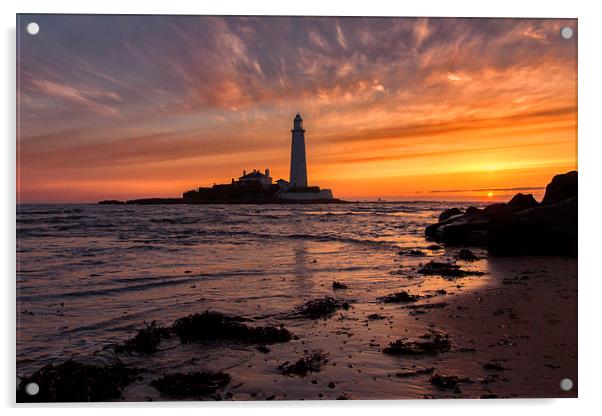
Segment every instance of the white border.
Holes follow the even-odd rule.
[[[218,14],[357,15],[501,17],[566,17],[579,19],[579,154],[580,195],[579,230],[580,241],[579,266],[579,399],[549,400],[454,400],[315,402],[179,403],[99,404],[85,406],[88,414],[105,414],[109,407],[112,414],[125,415],[134,408],[143,408],[146,413],[163,414],[169,408],[177,408],[178,413],[196,414],[203,412],[232,414],[242,412],[249,415],[277,414],[300,415],[309,412],[343,412],[347,415],[360,415],[375,407],[377,412],[427,413],[468,415],[472,414],[505,415],[509,412],[542,411],[550,415],[565,415],[573,413],[593,413],[600,408],[596,401],[601,383],[600,347],[602,343],[599,317],[602,273],[596,261],[600,251],[602,209],[600,164],[602,135],[600,106],[602,67],[601,57],[602,25],[599,2],[574,0],[558,1],[499,0],[495,2],[462,0],[425,0],[406,2],[383,1],[268,0],[238,1],[222,0],[218,2],[151,0],[138,1],[108,0],[85,2],[74,0],[32,1],[5,1],[1,3],[2,12],[0,16],[3,31],[2,52],[2,124],[4,132],[1,142],[3,197],[1,223],[2,286],[3,308],[0,365],[0,403],[14,411],[15,353],[15,105],[15,13],[114,13],[137,14]],[[44,409],[44,414],[80,414],[82,405],[55,406]],[[27,414],[39,414],[41,406],[19,407]]]

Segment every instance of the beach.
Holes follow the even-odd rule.
[[[18,382],[48,364],[58,365],[67,360],[101,367],[118,363],[137,372],[111,400],[256,400],[577,397],[577,259],[562,257],[494,257],[484,249],[470,248],[475,258],[459,258],[462,247],[445,247],[424,238],[424,230],[445,209],[470,203],[428,202],[325,204],[321,205],[160,206],[22,205],[17,210],[17,368]],[[175,321],[208,311],[232,318],[237,328],[285,328],[292,336],[282,342],[214,336],[209,339],[183,340]],[[156,380],[197,372],[227,373],[227,381],[199,394],[166,389]],[[153,321],[168,332],[150,353],[123,346]],[[308,305],[325,300],[330,308],[307,314]],[[572,390],[564,393],[558,385],[566,377],[576,383]],[[432,267],[438,263],[456,265],[452,273]]]

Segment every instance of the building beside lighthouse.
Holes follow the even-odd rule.
[[[332,191],[328,189],[321,189],[317,186],[308,186],[307,164],[305,140],[305,131],[303,127],[303,119],[298,112],[293,121],[293,125],[291,141],[290,178],[288,185],[278,196],[280,199],[305,201],[318,200],[332,200],[333,196]]]
[[[211,187],[202,187],[183,193],[182,202],[187,203],[207,204],[212,203],[260,203],[297,202],[317,203],[338,202],[333,197],[332,191],[328,189],[322,189],[318,186],[309,185],[308,178],[305,136],[301,115],[297,113],[293,121],[293,126],[291,140],[290,167],[289,180],[279,179],[274,182],[270,174],[270,170],[266,168],[263,172],[257,169],[248,172],[244,170],[238,180],[233,179],[227,184],[215,184]]]

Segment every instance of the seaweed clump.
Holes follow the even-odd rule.
[[[17,402],[95,402],[121,399],[123,388],[132,382],[140,371],[135,368],[127,367],[121,363],[102,366],[80,363],[71,359],[58,365],[48,364],[29,376],[23,377],[17,389]],[[35,383],[41,388],[36,395],[28,395],[25,390],[28,383]]]
[[[445,277],[455,278],[459,277],[463,277],[471,275],[475,275],[477,276],[485,274],[479,271],[474,271],[464,270],[454,263],[447,263],[432,261],[423,265],[419,268],[418,273],[426,275],[439,275]]]
[[[384,296],[377,298],[378,302],[389,303],[404,303],[413,302],[417,301],[420,297],[419,295],[412,295],[405,291],[399,291],[401,292],[394,293]]]
[[[300,359],[296,363],[291,364],[287,361],[279,366],[278,369],[285,375],[292,376],[294,375],[302,377],[306,376],[309,372],[319,372],[322,366],[327,363],[327,354],[319,351],[311,353],[312,354]]]
[[[260,343],[267,344],[286,342],[292,340],[292,334],[286,329],[273,326],[265,326],[251,327],[241,322],[243,319],[239,317],[231,317],[218,312],[206,311],[203,313],[190,315],[176,320],[173,325],[173,330],[183,343],[198,340],[229,340],[252,344]]]
[[[333,281],[332,286],[333,290],[344,290],[348,288],[348,286],[343,283],[342,283],[338,281]]]
[[[418,341],[410,341],[398,340],[393,342],[387,347],[382,350],[383,353],[393,355],[435,355],[442,352],[448,352],[451,348],[451,343],[447,334],[433,331],[420,337],[424,340]]]
[[[309,301],[297,308],[297,312],[301,315],[313,319],[317,319],[331,316],[339,309],[343,309],[348,310],[350,306],[348,302],[338,300],[331,297],[323,297],[325,298],[314,299]]]
[[[456,376],[446,376],[439,374],[434,374],[431,378],[431,383],[436,386],[442,389],[458,389],[458,385],[460,382],[469,383],[472,381],[468,378],[463,378]]]
[[[180,397],[196,397],[214,393],[216,390],[225,386],[230,382],[231,378],[229,374],[221,372],[202,371],[204,372],[199,372],[179,373],[167,374],[160,378],[151,381],[151,385],[165,395]]]
[[[155,320],[154,321],[149,324],[145,323],[145,327],[139,331],[133,338],[116,347],[115,351],[119,353],[124,352],[128,353],[135,352],[146,354],[150,354],[156,352],[161,341],[171,336],[170,329],[157,325]]]
[[[457,255],[458,259],[468,261],[474,261],[479,260],[479,257],[474,254],[471,250],[465,249],[461,249]]]

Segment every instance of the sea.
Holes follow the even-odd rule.
[[[487,276],[463,279],[462,285],[442,278],[424,279],[415,270],[430,257],[453,260],[454,253],[425,239],[424,230],[445,209],[456,206],[464,209],[470,203],[413,201],[409,202],[374,202],[316,205],[153,205],[25,204],[17,205],[17,304],[17,377],[33,372],[47,364],[73,359],[110,361],[116,359],[149,369],[148,378],[127,390],[126,400],[159,399],[147,380],[167,372],[206,369],[227,371],[234,377],[229,391],[239,400],[254,399],[269,395],[288,399],[317,398],[317,383],[322,386],[335,379],[352,395],[370,391],[370,398],[422,397],[429,386],[405,386],[403,391],[394,383],[373,384],[373,378],[384,379],[394,364],[379,349],[409,331],[425,331],[407,311],[385,308],[376,298],[400,290],[430,296],[443,289],[451,293],[487,283]],[[298,337],[293,342],[271,346],[272,354],[264,355],[251,346],[229,345],[182,345],[172,340],[152,357],[115,356],[110,347],[130,338],[148,322],[169,325],[177,318],[208,310],[244,317],[255,325],[282,324]],[[319,383],[279,375],[278,366],[314,350],[324,351],[336,365],[315,375]],[[351,310],[326,320],[289,319],[288,315],[306,301],[326,296],[348,300],[352,305]],[[389,319],[368,324],[365,316],[379,312]],[[465,266],[487,272],[487,259]],[[348,290],[333,291],[333,281],[344,283]],[[410,250],[421,250],[425,256],[410,255]]]

